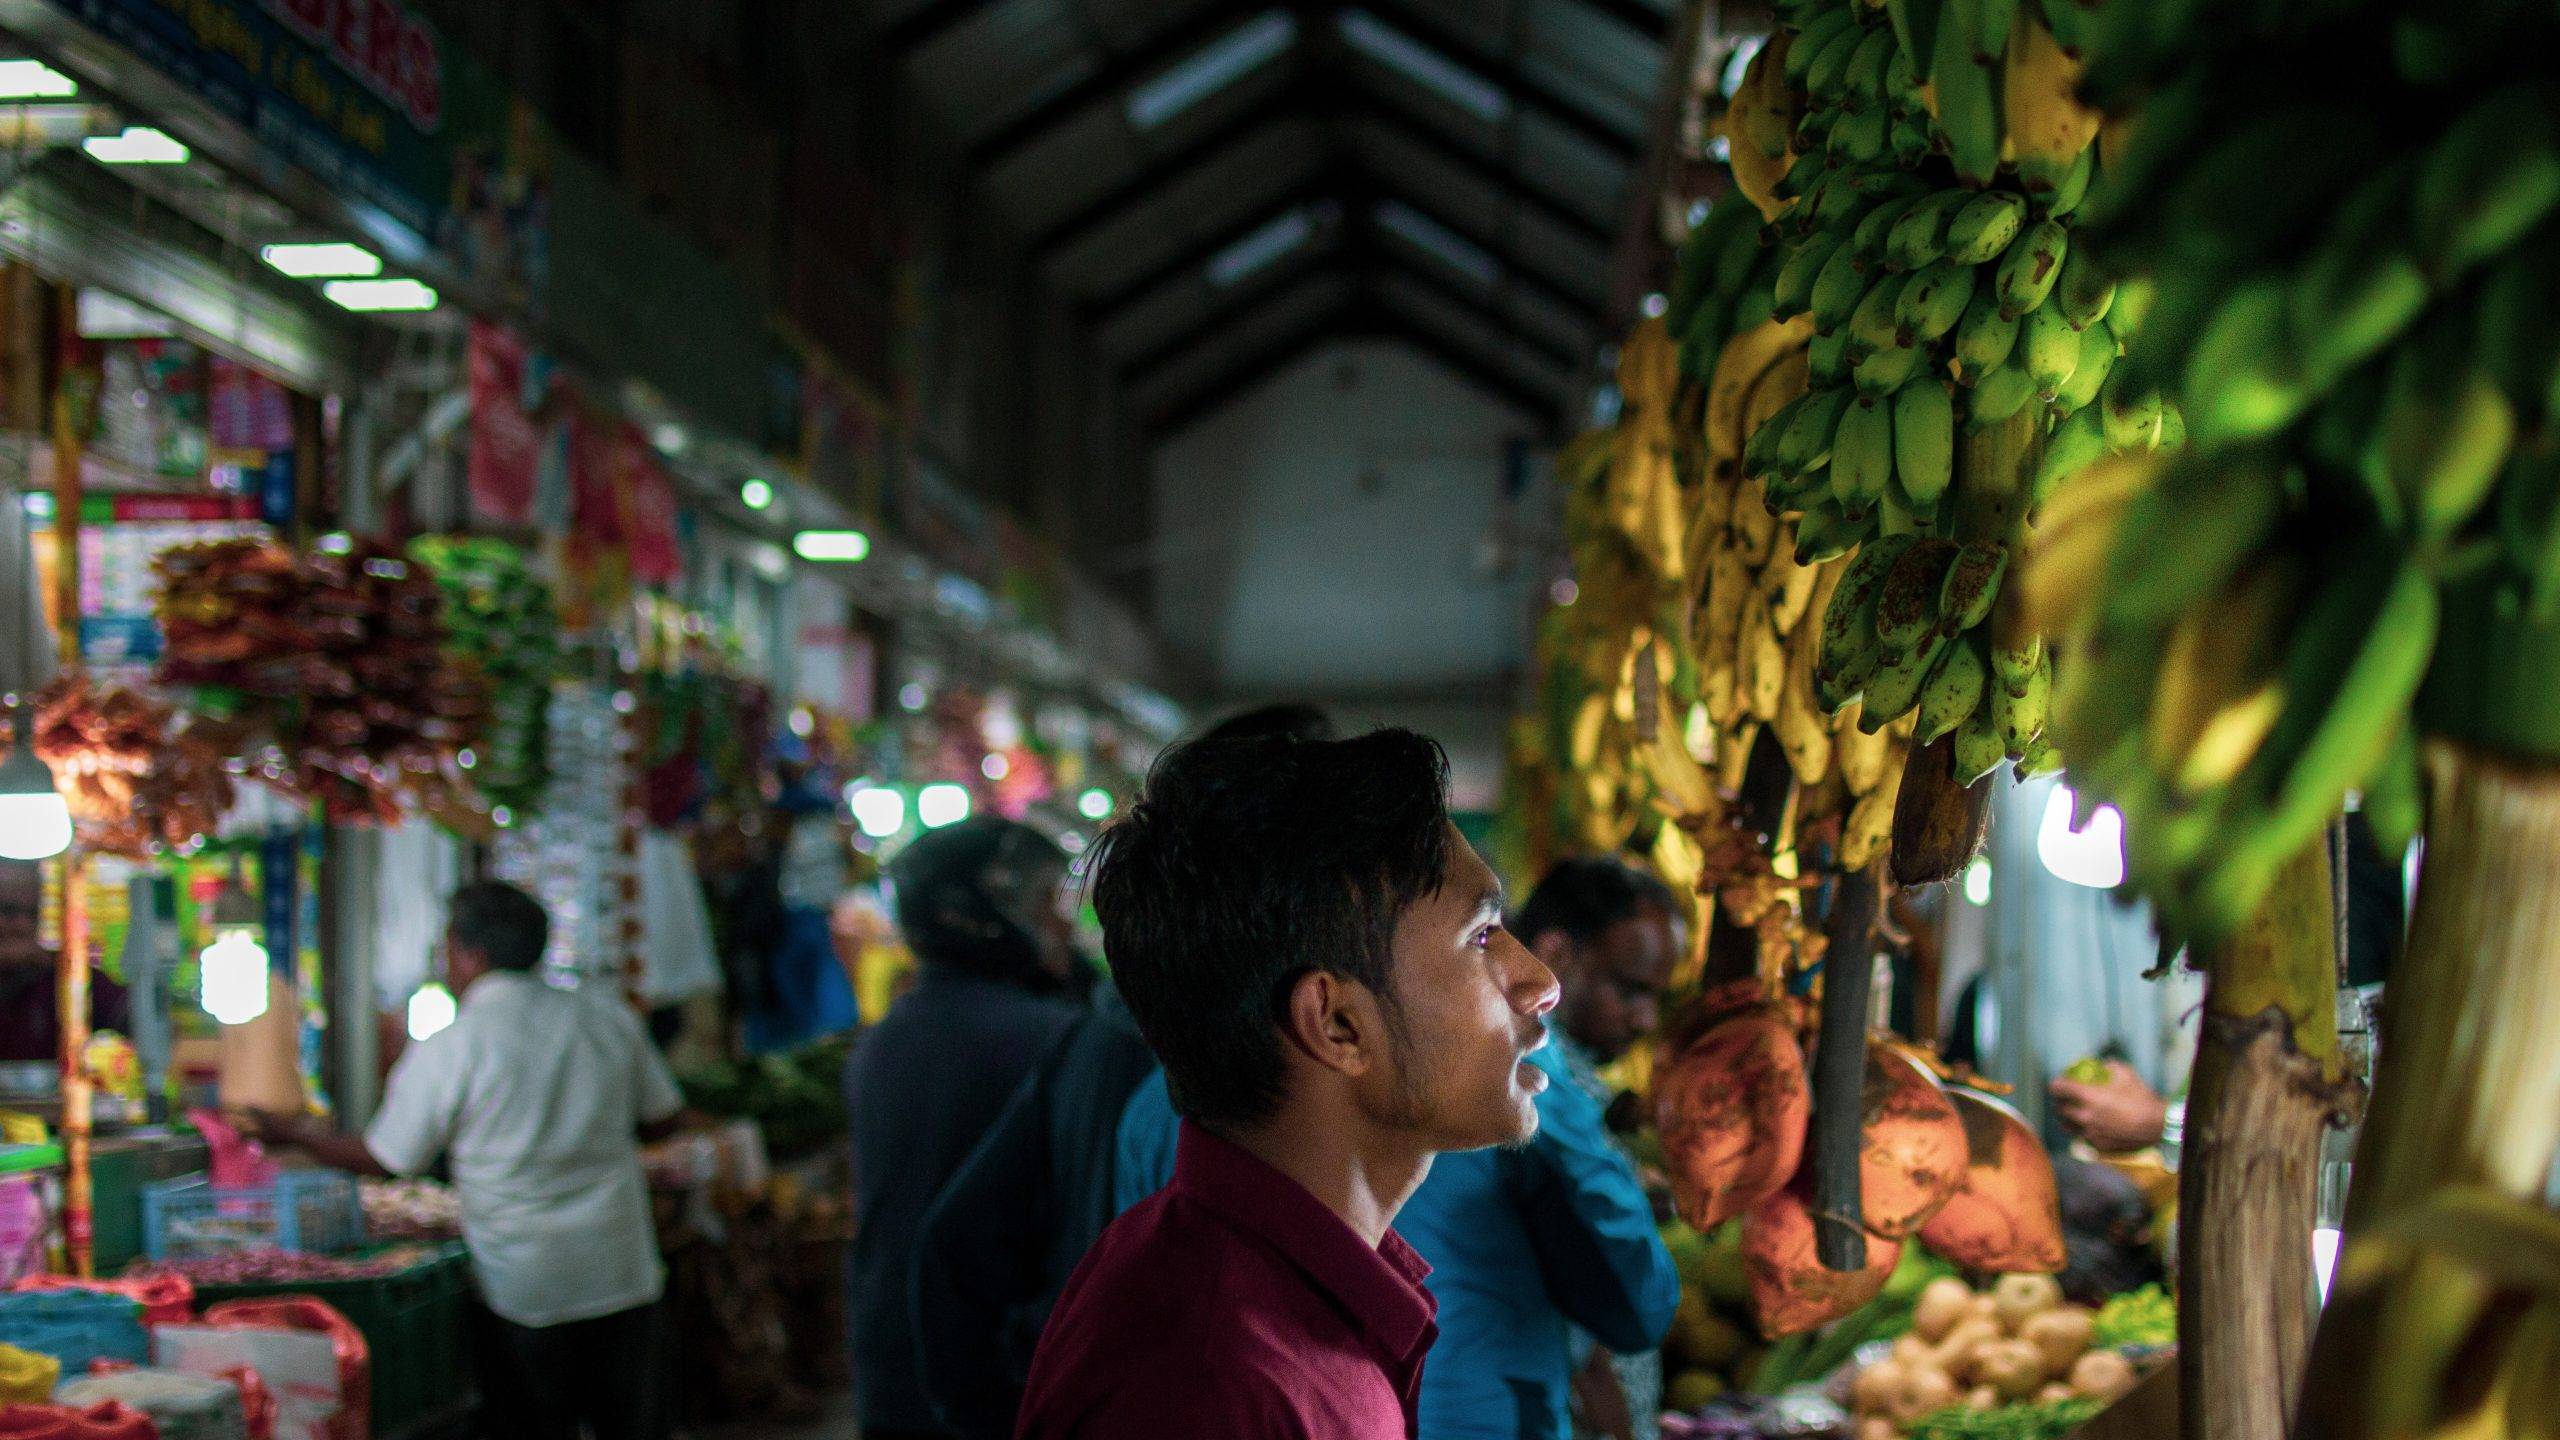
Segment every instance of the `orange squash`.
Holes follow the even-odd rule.
[[[1966,1132],[1969,1158],[1962,1187],[1918,1232],[1930,1249],[1968,1270],[2003,1273],[2059,1271],[2066,1258],[2054,1175],[2049,1156],[2023,1118],[2005,1104],[1965,1089],[1948,1091]]]
[[[1878,1236],[1898,1241],[1916,1232],[1958,1193],[1967,1175],[1969,1146],[1964,1124],[1944,1087],[1919,1062],[1895,1049],[1872,1045],[1868,1051],[1862,1100],[1861,1206],[1866,1227]]]
[[[1901,1242],[1868,1235],[1865,1269],[1838,1272],[1825,1267],[1818,1257],[1810,1197],[1811,1170],[1808,1166],[1798,1180],[1751,1209],[1743,1221],[1743,1254],[1757,1320],[1763,1333],[1772,1339],[1808,1330],[1844,1316],[1877,1298],[1899,1261]]]
[[[1657,1074],[1654,1086],[1656,1121],[1679,1212],[1686,1223],[1702,1232],[1744,1213],[1782,1188],[1801,1162],[1810,1107],[1803,1049],[1778,1008],[1759,1005],[1716,1023]]]

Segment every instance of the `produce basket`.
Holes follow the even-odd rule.
[[[469,1287],[466,1253],[460,1244],[449,1244],[428,1250],[415,1262],[384,1275],[348,1280],[296,1280],[198,1285],[198,1301],[208,1307],[224,1301],[289,1294],[312,1296],[335,1308],[364,1333],[371,1355],[371,1434],[380,1440],[431,1430],[472,1403],[465,1310]]]
[[[143,1191],[143,1219],[147,1253],[155,1260],[249,1250],[324,1252],[347,1249],[362,1243],[365,1235],[363,1214],[353,1178],[334,1171],[297,1171],[280,1174],[272,1184],[243,1187],[217,1187],[201,1175],[156,1184]]]

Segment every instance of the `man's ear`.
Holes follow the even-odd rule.
[[[1377,996],[1358,983],[1319,969],[1302,974],[1289,991],[1283,1013],[1283,1030],[1289,1044],[1318,1065],[1346,1076],[1360,1076],[1381,1060],[1386,1034]]]

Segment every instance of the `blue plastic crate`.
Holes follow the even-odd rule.
[[[150,1346],[138,1303],[129,1297],[90,1291],[68,1289],[0,1294],[0,1342],[60,1360],[66,1372],[85,1371],[95,1360],[108,1359],[134,1364],[148,1363]]]
[[[142,1194],[145,1243],[149,1256],[159,1259],[260,1250],[326,1252],[354,1248],[366,1239],[362,1208],[354,1178],[336,1171],[287,1171],[267,1186],[217,1188],[202,1174],[148,1186]]]

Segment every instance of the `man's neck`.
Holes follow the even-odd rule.
[[[1396,1215],[1428,1173],[1432,1153],[1378,1134],[1358,1119],[1299,1106],[1252,1130],[1221,1132],[1231,1141],[1298,1183],[1374,1248],[1381,1243]]]

